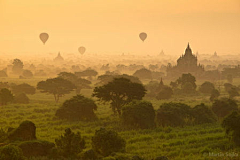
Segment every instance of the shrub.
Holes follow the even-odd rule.
[[[24,141],[19,144],[18,143],[18,147],[22,149],[23,155],[26,157],[31,157],[44,156],[48,156],[50,153],[52,148],[55,146],[54,143],[49,142],[47,141],[43,141],[36,140],[32,141]]]
[[[18,128],[15,129],[10,132],[8,138],[11,141],[15,141],[19,140],[22,141],[35,140],[36,138],[36,127],[34,123],[30,121],[25,121],[21,123]]]
[[[58,154],[64,157],[72,157],[72,158],[76,157],[78,153],[82,152],[82,151],[85,147],[85,140],[81,137],[80,132],[78,132],[75,134],[76,133],[72,132],[70,128],[69,128],[65,130],[64,136],[60,136],[59,138],[55,139],[56,147],[57,145]]]
[[[11,145],[6,145],[8,146],[1,147],[0,150],[0,160],[23,160],[25,159],[23,155],[22,151],[19,147]]]
[[[28,104],[29,103],[29,99],[25,93],[20,93],[22,94],[19,94],[14,97],[14,101],[15,103],[24,104]]]
[[[92,148],[98,153],[104,156],[109,156],[111,153],[116,152],[120,152],[125,150],[126,143],[125,140],[118,135],[117,132],[113,131],[109,131],[103,128],[96,130],[94,137],[92,137]]]
[[[203,104],[197,105],[193,108],[191,112],[192,112],[192,116],[194,117],[194,123],[196,124],[211,123],[215,123],[217,120],[215,115],[212,111],[212,110],[207,107],[207,106],[202,103]]]
[[[238,110],[238,106],[236,102],[237,101],[232,100],[234,99],[223,98],[219,100],[215,100],[213,104],[212,105],[212,109],[215,114],[220,118],[220,117],[224,117],[225,116],[233,111],[237,111]]]
[[[134,101],[129,104],[123,107],[122,112],[122,116],[123,124],[133,126],[139,128],[151,128],[155,126],[154,120],[155,118],[155,112],[153,107],[151,103],[146,101]]]
[[[67,100],[63,103],[62,107],[59,108],[56,113],[56,116],[62,119],[75,120],[89,120],[96,119],[96,114],[95,116],[94,110],[97,110],[97,106],[93,100],[85,97],[81,95],[77,95],[68,100]]]
[[[186,118],[190,118],[191,117],[190,108],[191,110],[190,106],[187,105],[182,103],[177,103],[169,102],[171,103],[166,103],[162,104],[158,110],[157,111],[157,117],[156,115],[158,125],[163,126],[182,126],[186,124],[187,123],[185,120]]]

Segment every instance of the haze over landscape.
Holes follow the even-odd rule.
[[[60,0],[39,0],[35,1],[27,0],[16,1],[10,0],[0,0],[0,18],[1,22],[0,29],[0,40],[1,48],[0,53],[11,54],[46,54],[49,52],[54,52],[77,53],[77,47],[82,44],[88,48],[88,53],[96,53],[103,54],[108,53],[113,54],[130,53],[138,55],[143,54],[157,55],[163,49],[167,54],[176,55],[182,54],[183,48],[187,42],[191,43],[193,48],[203,54],[212,54],[216,51],[220,54],[240,54],[240,0],[196,0],[192,1],[184,0],[161,0],[157,1],[151,0],[132,0],[128,1],[120,0]],[[38,35],[42,32],[46,32],[50,34],[50,38],[46,46],[40,45]],[[148,33],[148,40],[144,43],[138,40],[138,34],[143,31]]]
[[[57,0],[0,0],[0,160],[216,160],[225,159],[238,160],[240,156],[240,0],[234,0]]]

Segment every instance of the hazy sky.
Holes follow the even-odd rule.
[[[50,52],[66,52],[77,53],[78,46],[85,46],[87,49],[87,53],[114,53],[153,54],[158,54],[163,49],[166,53],[179,55],[183,53],[189,41],[194,52],[213,54],[215,50],[220,54],[240,54],[240,0],[0,0],[0,53],[43,54]],[[39,33],[44,32],[49,33],[50,37],[45,47],[39,39]],[[140,41],[138,34],[145,31],[149,36],[144,43]]]

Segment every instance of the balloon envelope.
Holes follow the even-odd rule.
[[[84,54],[86,50],[86,48],[84,47],[79,47],[78,50],[80,54]]]
[[[44,44],[45,44],[49,37],[50,36],[46,33],[41,33],[39,37],[40,37],[40,38],[43,43]]]
[[[143,41],[147,38],[147,34],[143,32],[139,34],[140,39]]]

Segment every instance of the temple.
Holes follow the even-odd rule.
[[[59,51],[58,55],[54,60],[54,62],[63,62],[64,60]]]
[[[203,66],[199,64],[198,64],[197,60],[197,56],[193,55],[189,43],[185,51],[185,54],[181,56],[180,57],[177,61],[177,65],[175,66],[168,65],[167,70],[167,77],[172,77],[177,78],[181,76],[182,74],[186,73],[190,73],[196,77],[201,76],[203,74],[204,70]]]

